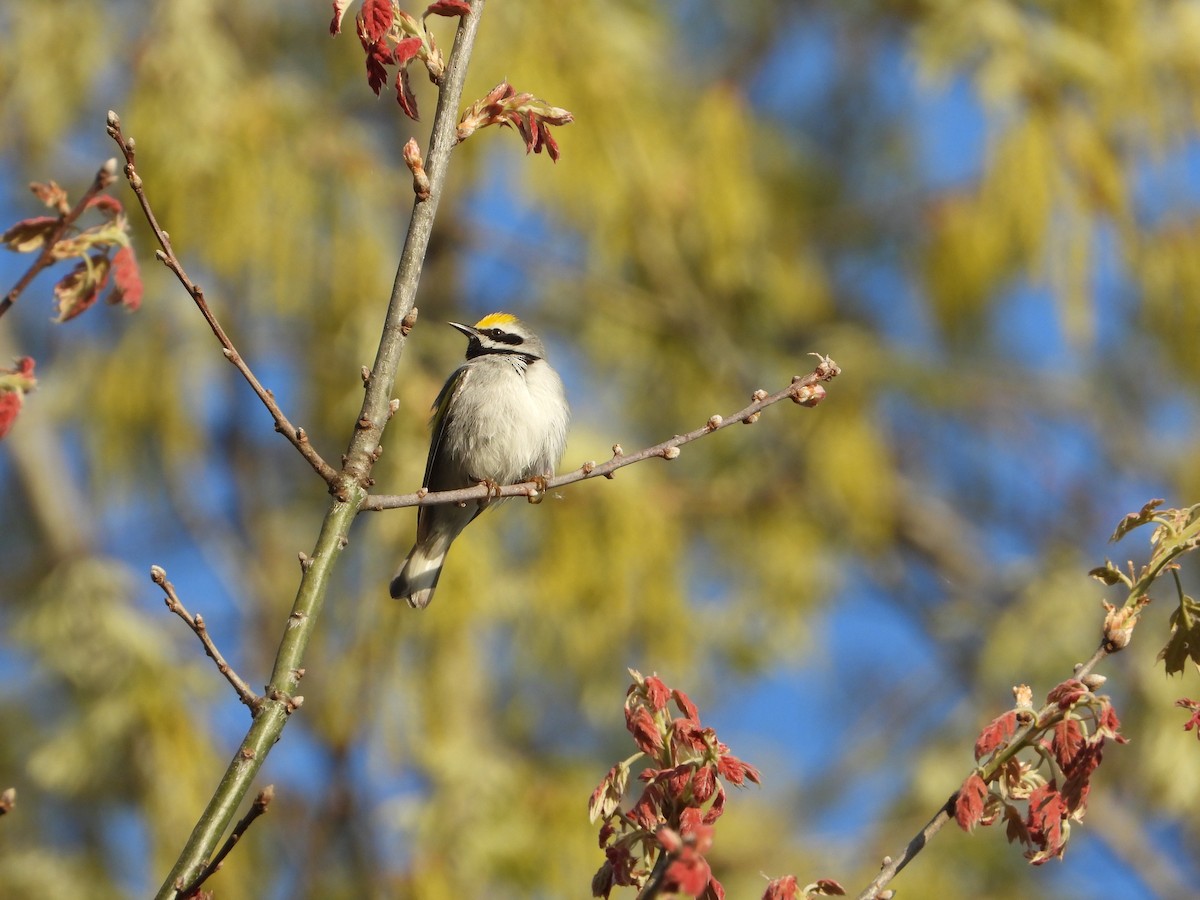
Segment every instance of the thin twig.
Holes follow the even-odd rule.
[[[266,812],[274,797],[274,785],[268,785],[257,795],[248,812],[236,825],[228,838],[213,859],[189,885],[180,889],[179,896],[185,900],[196,896],[201,885],[220,868],[224,860],[253,822]]]
[[[166,605],[170,610],[186,622],[201,641],[208,656],[212,659],[221,673],[233,687],[241,700],[250,710],[254,716],[262,705],[262,698],[253,692],[245,681],[237,674],[220,653],[208,632],[203,617],[199,614],[192,616],[181,602],[172,583],[167,580],[165,570],[158,566],[151,566],[151,579],[164,591]]]
[[[728,417],[714,416],[703,426],[631,454],[626,454],[618,444],[613,447],[613,458],[601,464],[589,462],[574,471],[547,479],[502,486],[482,484],[466,488],[436,492],[420,491],[402,495],[370,495],[359,509],[371,511],[448,503],[460,503],[491,498],[524,496],[535,502],[548,490],[596,477],[614,478],[613,473],[620,468],[651,458],[674,459],[679,455],[678,447],[735,424],[755,422],[763,409],[787,399],[806,405],[816,405],[822,395],[815,388],[840,374],[841,368],[830,358],[817,354],[820,361],[812,372],[804,376],[797,376],[788,387],[769,395],[762,391],[756,392],[754,402]]]
[[[0,302],[0,318],[4,315],[22,293],[32,282],[40,272],[59,261],[54,252],[56,246],[66,232],[87,208],[95,196],[105,189],[116,179],[117,159],[110,159],[103,164],[96,174],[90,186],[74,207],[60,215],[58,224],[47,236],[41,251],[25,273]]]
[[[289,440],[323,480],[332,487],[336,481],[337,473],[321,456],[311,444],[304,430],[293,425],[277,404],[271,391],[264,387],[240,354],[209,307],[202,289],[190,279],[174,252],[168,233],[161,227],[152,209],[144,189],[142,180],[135,167],[135,141],[123,135],[118,114],[109,110],[107,121],[107,132],[121,149],[126,161],[124,173],[138,200],[149,225],[161,248],[155,256],[170,269],[189,294],[223,348],[223,354],[240,372],[274,419],[275,429]]]

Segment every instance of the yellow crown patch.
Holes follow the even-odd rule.
[[[497,312],[487,315],[476,323],[475,327],[480,329],[498,325],[510,324],[518,320],[513,314]]]

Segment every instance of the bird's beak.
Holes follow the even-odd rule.
[[[448,322],[449,325],[456,329],[469,338],[478,336],[478,332],[474,327],[454,322]]]

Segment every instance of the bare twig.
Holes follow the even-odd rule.
[[[170,269],[189,294],[223,348],[223,354],[240,372],[272,416],[276,430],[287,438],[325,482],[333,488],[338,474],[320,455],[311,444],[304,430],[293,425],[277,404],[272,393],[263,386],[240,354],[207,304],[202,288],[192,281],[175,254],[168,233],[160,226],[147,197],[142,180],[135,167],[135,144],[133,138],[126,138],[121,129],[120,119],[114,111],[108,111],[107,131],[121,150],[126,161],[124,173],[161,248],[155,256]]]
[[[796,376],[788,387],[769,395],[764,391],[756,391],[752,404],[726,417],[715,415],[703,426],[631,454],[625,454],[619,444],[613,446],[613,458],[601,464],[590,462],[571,472],[547,479],[497,487],[482,484],[468,488],[436,492],[421,491],[403,495],[371,495],[364,501],[360,510],[379,511],[388,509],[451,503],[461,503],[488,498],[524,496],[535,502],[548,490],[596,477],[613,478],[615,470],[650,458],[675,459],[679,454],[678,447],[735,424],[756,422],[763,409],[786,399],[805,405],[817,405],[824,393],[820,383],[829,381],[841,373],[840,367],[830,358],[816,354],[820,360],[816,368],[806,376]]]
[[[193,617],[183,605],[178,596],[172,583],[167,580],[165,570],[158,566],[151,566],[151,579],[164,591],[166,605],[170,610],[186,622],[203,644],[206,654],[212,659],[221,673],[233,687],[241,700],[250,710],[254,716],[262,705],[262,699],[250,689],[248,685],[233,669],[226,661],[216,647],[208,631],[202,616],[198,613]]]
[[[29,268],[14,286],[0,301],[0,318],[4,315],[41,271],[49,267],[59,260],[55,255],[55,247],[67,231],[86,209],[95,197],[115,180],[117,164],[116,159],[110,159],[103,164],[96,174],[90,186],[74,207],[60,215],[58,224],[47,236],[41,251]]]
[[[236,825],[228,838],[209,864],[205,867],[194,881],[179,890],[179,896],[185,900],[198,896],[199,887],[212,875],[219,870],[224,860],[253,822],[266,812],[274,797],[274,785],[268,785],[257,795],[248,812]]]

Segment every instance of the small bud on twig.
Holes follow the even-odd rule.
[[[679,457],[681,451],[678,446],[674,446],[663,449],[662,456],[665,460],[673,460]]]
[[[430,180],[425,170],[420,149],[415,139],[410,138],[403,148],[402,154],[404,161],[413,175],[413,188],[418,201],[424,201],[429,199],[431,191]]]
[[[714,431],[718,429],[723,422],[723,418],[720,414],[715,414],[710,417],[706,424],[706,428],[710,431]]]

